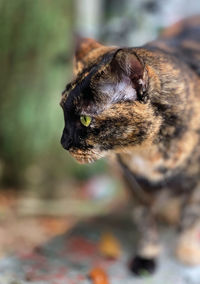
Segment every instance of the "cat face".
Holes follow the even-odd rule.
[[[143,144],[148,140],[152,131],[152,123],[154,114],[148,101],[148,97],[146,92],[148,81],[147,74],[144,65],[130,49],[120,49],[113,47],[105,47],[90,39],[84,39],[76,53],[76,70],[77,75],[74,81],[68,84],[62,95],[61,104],[64,113],[65,125],[61,141],[62,146],[74,157],[81,163],[87,163],[98,159],[109,153],[113,152],[117,153],[122,151],[126,151],[133,147]]]

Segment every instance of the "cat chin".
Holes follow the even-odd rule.
[[[79,157],[73,156],[78,163],[81,164],[87,164],[92,163],[98,160],[96,157],[96,159],[89,157]]]
[[[87,164],[92,163],[96,161],[101,158],[101,156],[96,154],[96,155],[85,154],[84,156],[84,153],[78,153],[70,151],[69,151],[72,157],[80,164]]]

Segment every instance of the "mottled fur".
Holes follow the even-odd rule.
[[[139,243],[137,252],[140,256],[148,258],[156,257],[160,250],[155,222],[156,216],[164,216],[172,221],[179,220],[180,236],[177,248],[177,256],[185,262],[192,264],[200,263],[200,241],[198,240],[200,229],[200,79],[200,16],[181,22],[166,30],[158,40],[137,48],[106,47],[90,39],[84,39],[80,41],[76,52],[75,73],[77,77],[67,86],[62,95],[61,105],[64,111],[65,121],[65,127],[62,138],[62,145],[81,163],[91,162],[108,155],[114,156],[121,167],[124,177],[135,197],[141,205],[136,218],[139,229],[144,236]],[[92,121],[89,127],[82,126],[79,119],[82,114],[92,116]],[[191,233],[193,237],[190,242],[185,241]]]

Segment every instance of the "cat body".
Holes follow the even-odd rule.
[[[82,39],[77,46],[75,68],[76,77],[66,88],[62,94],[61,105],[64,111],[65,125],[61,142],[64,148],[81,163],[92,162],[104,156],[113,156],[120,167],[125,180],[139,206],[136,206],[135,219],[142,237],[138,244],[133,264],[133,270],[137,275],[141,269],[151,267],[160,251],[160,247],[156,225],[157,216],[162,215],[172,222],[178,222],[180,231],[176,251],[177,256],[186,263],[193,264],[200,264],[200,242],[197,237],[200,230],[200,17],[195,17],[176,24],[167,30],[156,40],[141,47],[133,48],[106,47],[91,39]],[[80,118],[84,119],[87,124],[83,125]]]

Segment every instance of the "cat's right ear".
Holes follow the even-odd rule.
[[[85,38],[80,36],[76,36],[75,41],[75,49],[74,68],[74,73],[77,74],[82,69],[83,65],[83,61],[84,59],[91,51],[100,47],[102,47],[102,45],[93,39],[91,38]]]

